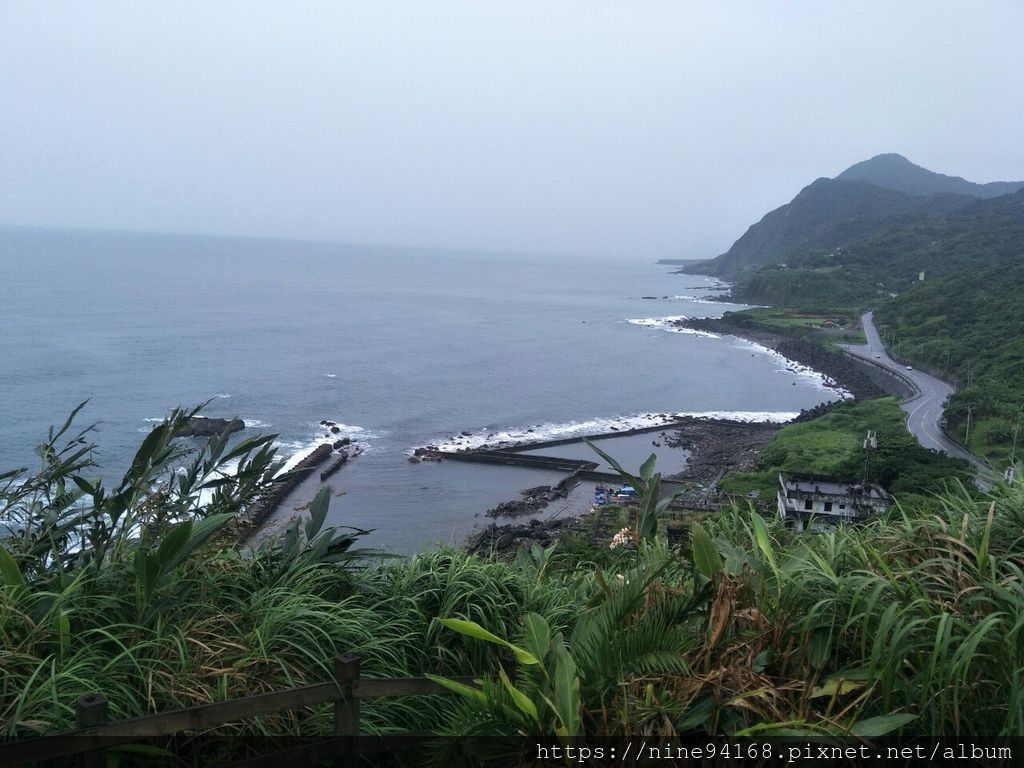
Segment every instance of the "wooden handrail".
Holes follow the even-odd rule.
[[[360,678],[359,673],[359,658],[352,653],[336,658],[334,669],[336,680],[105,723],[107,702],[100,694],[80,698],[77,708],[80,727],[72,730],[0,744],[0,768],[79,754],[83,756],[82,765],[96,765],[104,749],[141,740],[238,721],[251,717],[330,703],[336,704],[334,737],[302,749],[316,750],[329,749],[329,755],[350,754],[368,749],[374,744],[401,743],[423,738],[422,734],[389,734],[389,739],[359,734],[359,701],[363,699],[450,694],[449,690],[426,678]],[[480,678],[472,677],[450,678],[466,685],[472,685]]]

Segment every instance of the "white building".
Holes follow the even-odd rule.
[[[877,485],[865,487],[861,484],[850,484],[830,478],[779,473],[778,507],[780,516],[786,525],[800,531],[810,528],[819,528],[844,522],[855,522],[887,510],[890,504],[890,497],[884,489]]]

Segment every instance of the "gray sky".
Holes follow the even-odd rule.
[[[60,3],[0,1],[0,225],[52,225],[294,237],[398,244],[655,257],[704,257],[718,254],[765,212],[789,200],[804,184],[880,152],[897,151],[925,167],[977,181],[1024,178],[1024,4],[1018,0],[975,2],[598,2],[289,2]]]

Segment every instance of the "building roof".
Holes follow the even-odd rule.
[[[810,475],[800,475],[785,473],[779,473],[780,481],[787,492],[839,496],[865,496],[863,488],[860,483],[848,483],[836,479]],[[873,498],[883,500],[888,499],[888,495],[879,485],[871,485],[867,495]]]

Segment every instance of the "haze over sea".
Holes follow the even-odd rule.
[[[644,423],[646,413],[764,412],[780,418],[837,396],[808,372],[793,372],[775,354],[734,338],[665,332],[657,317],[718,315],[737,306],[707,301],[722,287],[710,278],[670,274],[671,267],[633,260],[461,252],[300,242],[142,234],[0,229],[5,295],[0,307],[0,470],[36,463],[32,448],[82,400],[89,399],[79,423],[99,422],[97,461],[108,476],[122,471],[145,433],[174,405],[192,405],[213,398],[204,415],[244,418],[251,429],[279,434],[282,456],[297,456],[325,437],[321,419],[337,421],[366,451],[333,478],[332,523],[377,529],[368,543],[405,553],[434,542],[459,543],[487,508],[551,477],[539,471],[454,463],[411,464],[407,456],[413,448],[471,431],[470,443],[501,433],[533,439]]]

